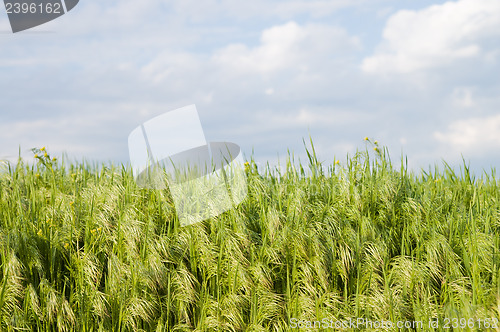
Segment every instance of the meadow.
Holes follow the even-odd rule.
[[[324,165],[318,160],[312,145],[307,149],[308,161],[299,164],[290,157],[283,172],[267,167],[259,169],[251,157],[246,166],[248,196],[239,206],[219,216],[191,226],[180,227],[169,191],[138,188],[128,167],[69,162],[52,158],[46,149],[34,149],[34,163],[21,160],[15,165],[5,163],[0,178],[0,331],[258,331],[329,330],[321,327],[296,329],[291,322],[328,321],[332,322],[354,320],[423,322],[423,326],[402,328],[394,327],[385,330],[447,331],[446,322],[455,330],[474,331],[493,330],[500,317],[500,185],[494,171],[474,176],[465,163],[459,172],[446,165],[419,172],[409,171],[403,155],[400,167],[394,167],[387,150],[374,142],[345,161]],[[368,326],[342,330],[377,330]]]

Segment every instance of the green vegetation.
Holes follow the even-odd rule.
[[[20,162],[0,174],[0,331],[288,331],[291,318],[310,320],[347,320],[361,317],[375,321],[423,321],[425,326],[416,330],[429,331],[428,321],[440,319],[439,331],[443,331],[444,319],[500,319],[500,185],[493,174],[475,178],[466,167],[458,175],[449,168],[416,174],[408,171],[403,160],[397,170],[392,166],[386,149],[372,143],[372,149],[359,152],[344,163],[334,163],[325,169],[317,159],[313,147],[308,150],[309,162],[305,168],[288,161],[284,175],[273,169],[258,170],[252,159],[247,166],[249,194],[242,205],[217,217],[189,227],[179,227],[168,191],[140,189],[135,183],[130,170],[123,167],[92,167],[84,163],[67,165],[51,158],[43,148],[37,151],[35,165]],[[473,327],[464,330],[484,330],[476,320]]]

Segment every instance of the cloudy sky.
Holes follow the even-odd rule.
[[[183,106],[196,104],[207,141],[228,141],[240,144],[247,159],[253,154],[259,162],[285,160],[288,149],[304,159],[303,139],[312,136],[319,157],[327,163],[365,148],[364,137],[368,136],[387,146],[394,162],[404,153],[413,169],[426,168],[443,160],[458,166],[463,155],[476,172],[500,165],[500,0],[431,1],[427,0],[178,0],[164,1],[110,0],[102,1],[82,0],[72,11],[56,20],[30,30],[12,34],[5,9],[0,7],[0,159],[15,159],[20,145],[24,157],[31,158],[30,148],[46,146],[54,156],[65,152],[72,158],[102,161],[128,162],[127,137],[133,129],[150,118]]]

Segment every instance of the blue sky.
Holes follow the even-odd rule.
[[[20,146],[24,157],[31,158],[30,148],[46,146],[54,156],[66,152],[71,158],[121,162],[128,162],[127,135],[141,123],[164,112],[195,103],[208,141],[235,141],[249,158],[252,151],[259,162],[285,160],[288,149],[304,159],[303,139],[312,136],[319,157],[327,163],[365,147],[363,139],[366,135],[388,147],[393,160],[397,161],[403,151],[413,169],[441,163],[442,158],[453,165],[459,165],[463,155],[477,173],[500,164],[500,2],[495,0],[424,1],[396,0],[254,0],[94,1],[86,0],[59,19],[27,31],[12,35],[5,10],[0,10],[0,158],[15,160]]]

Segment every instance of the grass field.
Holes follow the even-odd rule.
[[[247,166],[248,196],[238,207],[215,218],[187,227],[179,227],[172,201],[167,190],[149,190],[138,188],[129,169],[123,167],[93,166],[82,163],[69,164],[51,158],[45,149],[35,150],[35,163],[20,162],[0,173],[0,331],[289,331],[296,325],[306,326],[308,321],[341,322],[361,318],[375,322],[423,322],[412,329],[391,328],[387,330],[450,331],[453,326],[458,330],[490,330],[500,318],[500,185],[493,172],[475,177],[464,164],[459,174],[451,170],[414,173],[407,171],[403,157],[401,167],[393,168],[386,149],[373,144],[342,162],[325,167],[317,160],[313,148],[308,149],[309,161],[302,166],[289,161],[283,174],[271,169],[258,169],[253,159]],[[358,326],[360,330],[375,330],[375,326]]]

